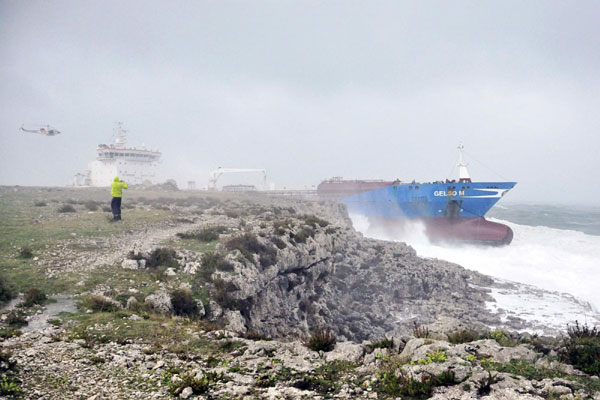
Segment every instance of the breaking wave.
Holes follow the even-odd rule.
[[[470,245],[455,246],[431,243],[424,234],[424,225],[416,223],[401,235],[390,237],[383,231],[369,225],[369,221],[363,216],[351,215],[355,229],[369,237],[386,240],[402,241],[411,245],[417,252],[419,256],[446,260],[499,279],[531,285],[544,290],[574,295],[575,299],[570,296],[563,297],[581,304],[581,315],[570,315],[567,322],[577,318],[581,321],[587,319],[589,311],[593,310],[592,314],[596,314],[600,306],[600,237],[577,231],[539,226],[522,225],[499,219],[489,219],[510,226],[514,232],[514,241],[507,247],[489,247]],[[498,303],[493,307],[498,308],[505,306],[513,308],[518,300],[494,296]],[[552,308],[557,311],[565,307],[556,305]],[[522,310],[525,314],[533,310]],[[524,297],[521,302],[528,301]]]

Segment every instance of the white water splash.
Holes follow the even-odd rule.
[[[492,295],[497,302],[488,304],[490,309],[501,314],[505,318],[511,316],[518,316],[540,327],[546,326],[553,329],[564,329],[568,323],[578,320],[594,324],[599,323],[597,310],[600,309],[600,236],[589,235],[576,231],[556,229],[540,226],[536,227],[520,225],[505,221],[494,220],[512,227],[514,234],[514,241],[507,247],[490,247],[467,245],[462,246],[433,244],[425,237],[423,224],[415,223],[402,234],[391,237],[383,231],[369,225],[368,220],[364,216],[351,215],[355,229],[369,237],[386,240],[403,241],[409,243],[421,257],[443,259],[496,278],[500,281],[517,282],[523,284],[504,289],[492,289]]]

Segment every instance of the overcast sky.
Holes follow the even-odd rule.
[[[277,187],[310,187],[331,176],[431,181],[455,176],[456,146],[463,141],[473,180],[508,180],[520,182],[509,196],[514,201],[537,201],[598,203],[600,160],[600,2],[547,1],[295,1],[5,1],[0,1],[0,184],[65,185],[94,158],[97,144],[111,142],[114,121],[122,121],[130,132],[128,143],[162,150],[161,177],[175,178],[182,187],[188,179],[205,186],[209,172],[216,167],[264,168]],[[64,133],[53,138],[18,132],[21,124],[51,124]],[[227,183],[243,183],[240,176],[227,178]]]

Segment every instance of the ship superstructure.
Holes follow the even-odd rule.
[[[127,132],[121,123],[117,123],[115,130],[115,140],[113,145],[100,144],[96,150],[96,160],[92,161],[88,166],[88,171],[84,174],[77,174],[75,177],[75,185],[94,186],[100,187],[109,186],[115,176],[117,176],[129,184],[135,185],[156,183],[156,170],[161,157],[161,152],[143,148],[127,147]]]

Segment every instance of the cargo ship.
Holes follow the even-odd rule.
[[[486,220],[484,215],[515,186],[517,182],[472,182],[463,157],[463,146],[459,145],[458,165],[459,179],[423,183],[375,180],[347,180],[337,177],[324,181],[317,186],[317,193],[321,198],[339,201],[345,204],[350,215],[357,214],[368,218],[371,226],[382,227],[392,234],[400,234],[415,226],[409,222],[421,222],[424,226],[427,237],[433,241],[466,242],[490,245],[509,245],[513,238],[513,230],[506,225]]]

